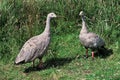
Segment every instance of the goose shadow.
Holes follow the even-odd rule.
[[[103,48],[105,49],[99,49],[97,53],[96,52],[95,57],[99,57],[98,56],[102,58],[106,58],[113,54],[113,50],[111,49]]]
[[[72,58],[68,57],[66,58],[51,58],[47,60],[43,63],[43,68],[38,69],[37,67],[29,67],[24,70],[24,73],[28,73],[34,71],[39,71],[51,68],[52,67],[59,67],[69,63],[76,58]]]
[[[112,49],[108,49],[104,47],[104,48],[99,49],[95,50],[95,54],[94,55],[95,57],[106,58],[113,54],[113,50]],[[86,59],[92,56],[91,54],[88,54],[87,58],[86,55],[84,55],[81,57]]]

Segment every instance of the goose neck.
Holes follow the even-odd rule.
[[[82,16],[82,26],[81,33],[87,33],[88,31],[86,25],[84,16]]]
[[[50,17],[47,17],[46,22],[45,30],[44,31],[48,33],[50,33]]]

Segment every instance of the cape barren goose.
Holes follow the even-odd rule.
[[[94,51],[97,49],[104,48],[105,44],[106,43],[102,40],[104,39],[102,39],[96,34],[88,31],[88,30],[86,26],[85,19],[83,11],[82,11],[78,14],[81,16],[82,20],[82,28],[80,32],[79,37],[81,43],[86,49],[86,57],[88,57],[88,49],[89,47],[92,51],[92,59],[94,59]]]
[[[46,26],[43,32],[44,33],[42,33],[39,35],[35,36],[31,38],[26,42],[25,43],[17,56],[15,62],[15,64],[25,63],[29,62],[33,62],[33,66],[34,66],[34,62],[36,58],[39,58],[40,63],[39,63],[38,67],[40,67],[43,55],[44,55],[50,42],[50,19],[56,17],[57,17],[55,13],[50,13],[47,15]]]

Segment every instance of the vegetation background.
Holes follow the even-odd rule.
[[[120,0],[0,0],[0,80],[120,80],[120,25]],[[55,12],[58,16],[62,16],[62,18],[57,18],[52,20],[51,23],[51,43],[50,45],[46,56],[44,56],[43,60],[46,65],[46,67],[44,70],[40,70],[30,69],[31,63],[24,64],[18,66],[14,65],[14,61],[16,56],[19,52],[23,44],[31,37],[39,34],[44,30],[45,26],[45,22],[47,14],[51,12]],[[79,13],[82,9],[84,11],[86,16],[86,20],[89,30],[98,34],[105,40],[107,48],[113,50],[112,54],[106,57],[99,57],[101,56],[96,57],[94,61],[92,61],[90,56],[88,59],[84,59],[83,56],[85,54],[85,50],[83,46],[81,45],[78,37],[81,27],[81,17],[79,17]],[[91,55],[90,52],[89,50],[89,55]]]

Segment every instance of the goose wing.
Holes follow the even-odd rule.
[[[44,51],[45,51],[47,46],[49,43],[46,43],[46,40],[39,38],[42,36],[36,36],[34,37],[33,37],[30,39],[25,43],[20,51],[20,52],[17,57],[15,61],[16,64],[25,61],[23,62],[28,62],[32,61],[36,58],[41,56]]]
[[[97,35],[95,33],[89,32],[90,33],[80,35],[80,39],[82,44],[87,47],[95,48],[100,47],[105,45],[105,42],[102,40],[104,39],[102,39]]]

